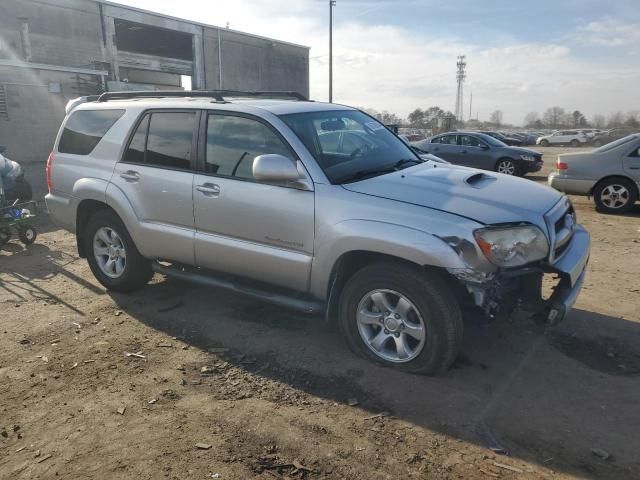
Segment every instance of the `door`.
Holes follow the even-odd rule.
[[[456,135],[447,135],[437,136],[430,149],[430,152],[437,156],[453,163],[458,163],[456,156],[459,150],[457,143],[457,139]]]
[[[142,234],[137,246],[143,255],[152,258],[160,258],[194,264],[193,182],[195,161],[195,134],[199,111],[153,111],[144,115],[131,138],[121,161],[116,165],[112,181],[126,196],[136,215]]]
[[[623,157],[623,168],[627,174],[629,174],[636,182],[640,184],[640,146],[637,142],[635,147],[627,156]]]
[[[494,162],[487,153],[488,149],[486,145],[476,137],[472,135],[466,135],[460,134],[458,138],[460,150],[457,154],[459,160],[455,163],[466,166],[476,168],[480,168],[493,170]]]
[[[253,158],[263,154],[282,154],[297,163],[296,155],[271,126],[257,118],[237,114],[216,112],[208,115],[203,124],[199,170],[194,179],[194,213],[196,226],[195,251],[197,266],[230,273],[302,291],[308,288],[314,240],[314,192],[285,186],[259,183],[254,180],[252,173]]]

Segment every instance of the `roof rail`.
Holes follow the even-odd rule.
[[[300,93],[292,91],[247,91],[225,90],[193,90],[189,91],[183,90],[157,90],[155,91],[131,91],[109,92],[102,93],[97,100],[99,102],[105,102],[110,100],[142,98],[154,98],[175,97],[192,98],[196,97],[201,98],[212,98],[221,102],[225,101],[225,97],[255,98],[274,99],[288,99],[300,101],[307,101],[308,99]]]

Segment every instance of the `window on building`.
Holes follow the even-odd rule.
[[[65,126],[58,145],[58,151],[62,153],[81,155],[87,155],[91,153],[104,136],[120,117],[124,114],[125,110],[120,109],[116,110],[83,110],[72,113]]]

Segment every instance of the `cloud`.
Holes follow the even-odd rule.
[[[590,22],[583,26],[579,27],[572,37],[574,41],[581,42],[587,45],[610,47],[636,46],[640,41],[640,23],[627,23],[609,18],[603,20]]]
[[[446,110],[453,110],[455,102],[456,55],[467,54],[468,76],[465,86],[465,118],[469,115],[469,94],[473,90],[473,115],[486,120],[494,109],[503,110],[505,122],[521,123],[526,112],[541,111],[558,104],[568,110],[579,109],[588,116],[640,107],[637,87],[640,83],[640,68],[627,60],[600,62],[596,59],[579,55],[577,51],[589,41],[616,47],[620,42],[639,44],[640,26],[605,19],[585,24],[572,32],[571,38],[535,42],[518,40],[515,36],[496,36],[472,43],[457,33],[432,32],[425,28],[406,28],[388,23],[381,17],[374,23],[366,23],[356,13],[371,10],[384,12],[379,6],[388,2],[368,1],[343,5],[334,28],[334,101],[397,113],[404,116],[417,107],[426,108],[435,104]],[[194,0],[127,0],[128,4],[217,25],[230,22],[230,28],[310,46],[310,77],[312,98],[326,101],[328,89],[328,13],[325,2],[278,0],[241,0],[207,3]]]

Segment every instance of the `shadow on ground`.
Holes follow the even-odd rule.
[[[335,325],[223,291],[208,289],[177,281],[160,279],[134,295],[111,295],[120,308],[142,323],[201,349],[230,349],[220,354],[235,366],[317,396],[343,403],[355,397],[363,408],[375,413],[388,411],[397,418],[430,429],[555,469],[593,478],[639,478],[640,414],[636,401],[640,396],[640,323],[577,309],[572,312],[566,322],[555,328],[527,323],[482,324],[467,321],[463,354],[444,377],[434,378],[406,374],[383,368],[355,356],[344,346]],[[78,259],[37,244],[28,249],[18,248],[0,268],[3,275],[0,286],[22,301],[37,299],[59,302],[79,314],[83,312],[47,290],[46,281],[58,276],[100,295],[104,290],[71,272],[67,266]],[[612,457],[605,461],[593,456],[591,448],[605,449]],[[46,264],[34,261],[46,257]]]
[[[635,399],[639,394],[640,357],[634,346],[640,343],[640,325],[621,319],[576,309],[561,327],[552,329],[534,324],[480,324],[467,322],[463,353],[446,376],[437,378],[405,374],[377,366],[356,357],[344,346],[334,325],[226,292],[209,290],[173,280],[166,280],[149,286],[136,296],[113,295],[122,309],[142,322],[204,350],[230,348],[224,355],[228,361],[247,370],[319,396],[341,402],[357,397],[362,407],[374,413],[389,411],[396,417],[416,424],[553,468],[587,476],[613,478],[637,478],[640,417]],[[591,452],[592,447],[603,449],[613,454],[609,461],[598,460]]]

